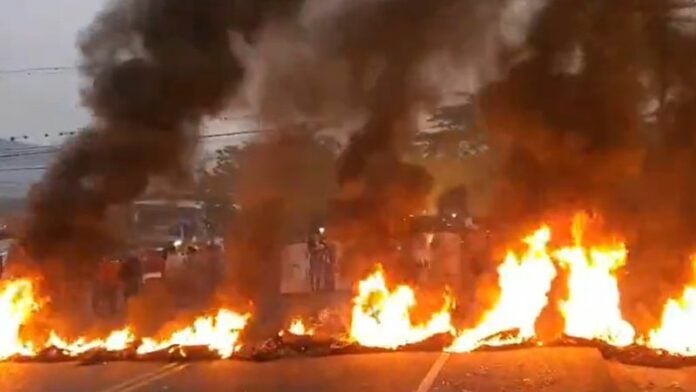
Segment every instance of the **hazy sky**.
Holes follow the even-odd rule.
[[[79,62],[79,53],[76,47],[78,33],[88,26],[98,12],[107,4],[110,0],[0,0],[0,139],[20,137],[20,141],[36,144],[59,144],[66,140],[59,132],[73,131],[89,123],[89,113],[81,107],[79,95],[80,81],[78,73],[74,66]],[[30,184],[40,179],[43,171],[25,168],[43,167],[56,156],[49,154],[0,158],[0,197],[24,197]],[[216,133],[253,129],[258,126],[253,117],[238,118],[238,115],[220,117],[206,124],[205,133]],[[247,137],[220,137],[208,139],[202,145],[205,150],[213,150],[227,144],[242,141]],[[20,71],[29,68],[48,68],[59,67],[65,69],[45,71]],[[8,153],[8,147],[0,147],[0,155]],[[27,140],[21,139],[25,135],[29,136]]]
[[[79,79],[75,69],[46,72],[13,72],[28,68],[57,67],[73,67],[80,58],[75,44],[78,32],[87,26],[99,10],[106,4],[109,0],[0,0],[0,138],[25,135],[31,136],[28,142],[45,144],[61,142],[57,136],[44,138],[44,133],[55,134],[62,131],[70,131],[87,123],[88,115],[79,105]]]
[[[72,131],[89,123],[89,114],[80,104],[79,94],[80,82],[78,73],[74,66],[79,62],[79,53],[76,44],[78,33],[88,26],[97,13],[107,4],[110,0],[0,0],[0,139],[28,135],[26,142],[38,144],[58,144],[66,139],[57,135],[59,132]],[[205,125],[207,132],[226,132],[232,130],[244,130],[256,127],[253,122],[249,123],[248,119],[226,121],[222,118]],[[54,71],[39,71],[15,72],[23,68],[69,67]],[[224,138],[213,141],[224,144],[238,140]],[[49,138],[43,137],[48,132]],[[214,148],[217,143],[210,143]]]

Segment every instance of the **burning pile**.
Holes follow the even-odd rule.
[[[144,338],[137,350],[137,354],[147,354],[174,347],[204,346],[217,353],[222,358],[228,358],[241,347],[238,343],[239,336],[248,321],[249,315],[242,315],[222,308],[215,316],[201,317],[195,320],[193,325],[175,332],[169,337],[159,341],[151,338]]]
[[[551,283],[556,274],[552,261],[546,250],[546,247],[552,233],[548,227],[543,227],[531,236],[525,239],[525,243],[529,246],[528,250],[521,258],[512,252],[508,253],[502,265],[498,268],[500,291],[500,297],[493,309],[486,313],[480,324],[475,328],[461,332],[453,345],[447,349],[454,352],[468,352],[485,345],[492,346],[519,344],[531,339],[535,334],[534,327],[536,319],[547,304],[548,300],[547,295],[551,287]],[[512,335],[501,338],[500,334],[511,331]]]
[[[645,345],[653,349],[660,350],[676,355],[689,356],[696,356],[696,310],[696,257],[692,258],[693,272],[693,279],[691,285],[685,289],[681,297],[676,299],[670,299],[665,306],[663,313],[661,326],[651,331],[646,339],[642,340]]]
[[[561,267],[568,271],[568,298],[559,305],[565,320],[565,334],[572,337],[600,340],[614,346],[629,346],[634,340],[635,332],[632,326],[622,318],[620,307],[620,295],[615,271],[625,265],[627,252],[623,244],[612,245],[605,247],[592,247],[588,249],[582,246],[582,235],[584,228],[582,227],[583,215],[579,215],[574,222],[573,233],[575,242],[574,246],[560,249],[554,255]]]
[[[182,349],[193,347],[205,347],[222,358],[227,358],[242,347],[238,344],[239,334],[244,328],[250,316],[221,308],[216,315],[197,318],[191,325],[160,339],[146,337],[138,339],[129,328],[113,331],[104,339],[88,339],[83,337],[70,341],[61,336],[55,331],[51,331],[44,342],[23,338],[22,329],[30,321],[32,314],[39,310],[40,306],[31,281],[23,279],[7,282],[0,290],[0,317],[4,320],[0,327],[0,359],[4,360],[12,358],[31,358],[39,356],[45,350],[58,352],[62,357],[77,358],[89,353],[99,352],[116,353],[133,349],[137,356],[142,356],[156,352],[175,348]]]
[[[555,343],[539,340],[536,329],[540,316],[547,307],[563,316],[564,326],[556,344],[588,344],[600,348],[607,356],[623,358],[632,362],[657,364],[678,363],[696,358],[696,267],[696,255],[692,260],[694,275],[691,285],[685,288],[679,297],[670,299],[664,307],[660,326],[642,335],[623,317],[617,272],[628,262],[628,251],[621,241],[612,241],[602,245],[587,246],[583,244],[587,217],[581,214],[574,219],[571,246],[553,247],[551,227],[543,226],[522,241],[527,249],[521,253],[509,251],[498,269],[499,295],[492,308],[486,311],[475,326],[457,332],[453,322],[454,298],[445,290],[443,305],[419,322],[414,322],[415,309],[420,310],[415,290],[407,285],[390,286],[381,266],[357,284],[347,338],[322,338],[300,318],[293,318],[287,329],[274,340],[275,349],[284,345],[301,354],[320,346],[325,354],[384,350],[433,349],[432,341],[437,348],[457,353],[469,352],[486,347],[511,347],[528,344],[541,345]],[[241,350],[240,336],[252,315],[225,309],[195,319],[192,324],[160,337],[138,337],[128,327],[112,332],[102,339],[79,338],[71,341],[52,330],[46,339],[26,339],[23,329],[41,307],[31,280],[21,279],[4,283],[0,288],[0,359],[36,358],[46,351],[57,352],[65,358],[79,358],[91,353],[116,353],[127,359],[147,359],[161,352],[182,359],[199,350],[205,353],[205,358],[229,358]],[[562,299],[552,300],[552,285],[559,276],[566,276],[567,292]],[[278,354],[264,356],[277,359]]]
[[[446,294],[442,309],[433,315],[425,324],[413,325],[411,318],[411,310],[416,304],[415,292],[410,287],[402,285],[392,290],[388,288],[382,268],[378,267],[377,271],[367,278],[358,283],[358,294],[354,300],[350,333],[351,338],[364,347],[394,349],[423,341],[439,334],[450,333],[452,329],[450,310],[452,306],[452,298]]]
[[[526,344],[541,345],[554,343],[567,344],[588,344],[604,349],[608,355],[615,356],[625,353],[637,352],[669,360],[664,356],[694,357],[695,346],[693,330],[696,326],[696,284],[686,288],[680,298],[669,300],[665,307],[661,326],[643,337],[637,336],[635,329],[622,315],[620,294],[617,272],[627,263],[628,251],[622,242],[613,240],[601,245],[584,246],[583,238],[588,218],[584,213],[574,217],[572,231],[573,242],[571,246],[551,247],[552,233],[550,227],[544,225],[524,240],[527,250],[521,254],[509,251],[498,269],[499,296],[493,307],[484,313],[482,319],[473,327],[454,333],[451,314],[451,299],[446,296],[446,305],[438,312],[434,313],[425,325],[415,326],[411,323],[409,310],[415,305],[413,290],[405,285],[389,291],[381,270],[359,283],[352,314],[351,338],[363,346],[393,349],[423,341],[437,334],[450,333],[455,335],[454,342],[445,350],[459,353],[470,352],[483,347],[508,347]],[[564,325],[557,342],[538,340],[536,325],[543,310],[551,306],[563,316]],[[550,297],[551,286],[561,270],[567,274],[567,293],[563,299],[551,304]],[[696,279],[696,256],[694,262],[694,275]]]
[[[287,332],[295,336],[311,336],[315,334],[315,330],[310,327],[306,327],[304,321],[300,318],[296,318],[291,321],[289,328],[288,326]]]
[[[662,326],[650,332],[648,338],[636,338],[635,328],[623,318],[620,305],[621,299],[616,272],[626,264],[628,253],[624,244],[616,242],[601,246],[583,246],[583,237],[587,216],[579,213],[574,219],[572,232],[574,245],[550,251],[546,250],[551,238],[551,231],[546,225],[525,240],[529,248],[521,259],[510,252],[498,270],[499,274],[500,297],[496,306],[486,314],[478,326],[460,333],[455,342],[448,350],[455,352],[468,352],[483,346],[501,346],[519,344],[536,338],[535,325],[541,312],[548,304],[548,295],[558,267],[567,271],[567,297],[557,305],[564,319],[564,336],[617,348],[639,345],[676,355],[694,356],[693,332],[695,326],[694,287],[687,288],[681,299],[669,301],[665,307]]]
[[[0,319],[2,319],[2,323],[0,323],[0,359],[6,359],[16,355],[20,355],[29,356],[35,353],[32,345],[27,343],[22,342],[18,339],[21,328],[29,319],[31,315],[38,307],[33,295],[33,286],[30,280],[20,280],[16,281],[12,281],[0,286]]]

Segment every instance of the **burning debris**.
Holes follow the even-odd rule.
[[[287,330],[288,333],[295,336],[311,336],[315,334],[314,328],[310,327],[306,327],[305,324],[301,318],[296,318],[291,321],[290,325]]]
[[[502,265],[498,268],[500,295],[496,304],[490,311],[486,312],[482,320],[477,327],[460,332],[454,343],[446,350],[454,352],[467,352],[472,351],[482,346],[502,346],[512,344],[521,344],[535,336],[535,322],[548,302],[548,293],[551,288],[551,283],[557,274],[550,256],[547,251],[547,245],[551,238],[551,230],[547,227],[543,227],[525,239],[528,249],[526,253],[519,258],[513,251],[508,253]],[[513,334],[506,333],[514,330]]]
[[[350,332],[350,338],[362,346],[367,347],[394,349],[424,341],[436,335],[443,334],[448,334],[453,330],[451,319],[452,298],[447,295],[441,310],[433,315],[424,324],[414,325],[411,318],[411,310],[416,304],[415,294],[412,288],[404,285],[399,286],[392,290],[388,288],[383,271],[380,266],[372,275],[358,283],[358,292],[354,300]]]
[[[45,340],[24,339],[22,328],[30,323],[32,315],[40,310],[40,305],[36,297],[33,285],[30,280],[9,281],[0,289],[0,315],[5,321],[0,329],[0,359],[62,358],[67,359],[82,358],[103,353],[119,354],[133,350],[124,358],[135,359],[139,357],[145,358],[150,354],[161,351],[173,352],[177,350],[183,353],[195,347],[205,347],[219,358],[228,358],[241,347],[238,342],[240,333],[244,328],[250,316],[237,313],[222,308],[213,316],[199,317],[189,326],[176,331],[163,338],[137,338],[130,328],[126,328],[111,332],[105,339],[89,339],[82,337],[74,340],[64,339],[57,331],[50,331]]]
[[[574,246],[560,249],[554,255],[561,267],[568,271],[568,298],[560,303],[560,308],[565,320],[565,334],[572,337],[602,340],[614,346],[626,346],[631,344],[635,337],[634,328],[621,316],[620,295],[616,274],[617,270],[626,264],[627,252],[624,244],[617,244],[601,247],[585,248],[582,244],[582,238],[586,216],[582,214],[575,217],[573,224],[573,232]]]
[[[424,318],[422,323],[412,321],[417,304],[414,289],[404,284],[391,288],[381,267],[357,284],[351,315],[351,323],[346,336],[328,336],[318,333],[301,318],[293,318],[284,332],[260,345],[245,345],[239,340],[252,315],[221,309],[213,314],[196,318],[191,325],[156,338],[135,336],[128,327],[112,332],[106,338],[90,340],[83,337],[69,342],[53,330],[45,340],[24,339],[23,328],[40,309],[31,280],[18,280],[5,283],[0,294],[0,317],[8,321],[0,331],[0,358],[52,360],[64,359],[103,360],[188,360],[238,357],[253,360],[268,360],[297,355],[333,355],[400,350],[465,352],[545,345],[589,346],[599,348],[605,357],[631,363],[669,367],[693,364],[694,285],[685,288],[681,297],[669,300],[665,306],[661,325],[643,335],[637,334],[633,326],[621,316],[620,305],[621,299],[616,270],[629,261],[625,246],[619,242],[611,242],[607,245],[585,245],[586,215],[578,214],[573,221],[572,246],[555,245],[551,228],[545,225],[523,240],[527,250],[520,254],[510,250],[499,268],[499,298],[474,327],[457,331],[453,300],[446,292],[442,306]],[[548,307],[555,309],[563,316],[564,326],[557,339],[545,342],[535,332],[542,310]],[[567,295],[556,303],[550,294],[552,283],[563,269],[567,269]],[[696,277],[696,256],[693,261]]]
[[[0,317],[3,321],[0,325],[0,359],[6,359],[17,355],[28,356],[35,354],[33,345],[22,342],[18,339],[21,329],[29,320],[32,314],[38,309],[38,305],[33,296],[33,283],[29,280],[19,280],[15,281],[4,282],[0,286]]]
[[[486,315],[479,327],[463,332],[448,350],[458,352],[470,351],[483,346],[504,346],[517,344],[536,338],[535,325],[541,311],[547,304],[550,285],[556,274],[556,268],[567,269],[567,297],[559,302],[558,307],[564,319],[563,337],[559,344],[573,345],[577,344],[598,347],[611,358],[631,358],[631,362],[655,363],[672,355],[679,357],[693,357],[693,332],[687,332],[695,326],[693,308],[689,298],[692,288],[685,289],[683,298],[669,301],[666,306],[661,327],[650,332],[647,338],[636,338],[635,328],[621,316],[621,297],[615,271],[627,262],[627,251],[623,243],[586,247],[583,243],[587,215],[577,214],[573,221],[572,234],[574,245],[551,251],[547,251],[547,245],[551,240],[551,230],[547,227],[543,227],[526,240],[529,248],[521,263],[511,263],[517,258],[509,253],[505,263],[499,267],[500,285],[500,296],[499,305]],[[545,270],[545,274],[538,270],[527,276],[520,270],[507,275],[508,271],[505,267],[508,263],[529,268],[534,265]],[[538,297],[539,308],[524,302]],[[496,317],[511,320],[501,324],[491,322]],[[503,307],[506,298],[523,302],[512,302],[508,308]],[[689,363],[689,361],[666,359],[666,363]],[[546,277],[542,282],[535,282],[535,278]],[[519,288],[517,292],[512,291],[511,287]],[[507,335],[501,338],[500,333]]]
[[[222,308],[215,316],[202,317],[195,320],[191,326],[175,332],[167,338],[160,340],[144,338],[137,349],[138,355],[143,355],[174,347],[189,347],[204,346],[215,352],[222,358],[228,358],[240,348],[238,342],[240,333],[245,327],[250,316],[236,313]]]
[[[53,349],[57,350],[64,355],[68,357],[77,357],[96,350],[103,350],[108,352],[125,351],[135,343],[135,337],[129,329],[126,328],[122,330],[112,332],[107,338],[103,339],[88,340],[84,338],[80,338],[74,341],[69,342],[58,336],[55,331],[51,331],[48,340],[45,345],[47,349]]]
[[[661,351],[680,356],[696,356],[696,333],[694,333],[694,326],[696,326],[696,257],[692,257],[693,271],[693,279],[691,285],[684,289],[682,296],[678,298],[669,299],[663,310],[661,322],[660,326],[649,333],[648,337],[642,340],[641,344],[655,350]]]

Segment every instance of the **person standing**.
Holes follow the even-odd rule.
[[[310,279],[311,289],[314,292],[320,291],[323,285],[324,271],[326,262],[321,242],[317,235],[313,235],[308,242],[309,259],[310,267],[309,275]]]
[[[142,267],[140,259],[134,255],[130,255],[125,258],[120,271],[120,276],[123,284],[124,296],[126,300],[131,297],[139,293],[142,280]]]
[[[119,276],[120,272],[120,263],[116,260],[104,259],[99,265],[97,273],[97,277],[95,286],[94,309],[98,315],[107,316],[113,316],[118,310],[118,295],[120,288]]]
[[[335,276],[336,274],[336,258],[335,251],[334,247],[329,244],[324,240],[321,241],[322,247],[322,258],[324,265],[324,289],[330,291],[334,291],[336,288]]]

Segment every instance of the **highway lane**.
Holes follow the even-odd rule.
[[[144,363],[114,363],[106,365],[92,366],[80,366],[74,363],[41,364],[27,363],[14,364],[10,363],[2,363],[0,367],[0,391],[7,392],[44,392],[99,391],[118,384],[125,380],[149,375],[163,368],[166,364]]]
[[[0,391],[55,392],[73,391],[118,392],[154,391],[171,392],[195,391],[266,392],[274,391],[293,392],[305,391],[328,392],[358,391],[371,392],[491,392],[495,391],[572,392],[696,392],[696,369],[666,370],[631,367],[606,361],[593,349],[569,348],[543,348],[538,349],[454,355],[435,353],[399,353],[341,356],[318,358],[296,358],[264,363],[233,361],[202,362],[186,364],[118,363],[84,367],[73,364],[0,364]]]

